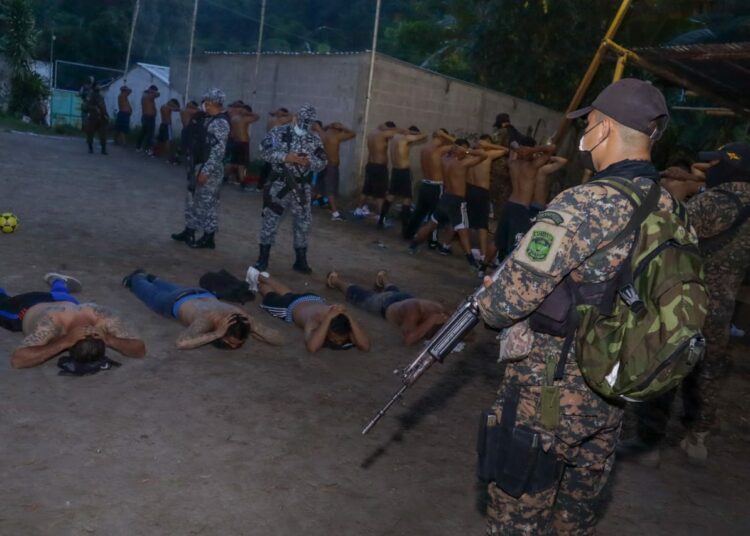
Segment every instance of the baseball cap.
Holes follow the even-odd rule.
[[[575,119],[588,115],[592,110],[597,110],[621,124],[650,136],[653,139],[658,139],[666,128],[669,118],[669,114],[666,101],[661,91],[649,82],[633,78],[625,78],[611,84],[600,93],[590,106],[568,113],[566,118]],[[656,131],[651,123],[655,121],[657,125]]]
[[[221,90],[217,88],[210,88],[203,97],[205,101],[212,102],[218,104],[223,105],[226,97],[225,93]]]
[[[494,125],[498,129],[502,124],[506,123],[510,123],[510,118],[509,114],[505,113],[499,113],[501,114],[497,114],[496,119]]]
[[[717,160],[724,161],[737,170],[746,173],[750,173],[750,144],[746,143],[734,142],[725,145],[714,151],[704,151],[698,153],[699,160],[707,162]]]

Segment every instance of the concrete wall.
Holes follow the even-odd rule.
[[[251,127],[251,153],[255,158],[258,153],[258,144],[265,134],[267,115],[269,111],[284,107],[293,112],[302,104],[309,103],[316,107],[319,119],[325,123],[339,121],[350,127],[355,122],[357,97],[360,92],[359,81],[363,56],[357,54],[308,56],[296,55],[264,54],[260,60],[257,93],[253,96],[255,64],[255,56],[251,54],[205,54],[194,57],[191,69],[191,98],[198,100],[208,88],[217,87],[225,91],[229,103],[238,98],[251,105],[262,118]],[[352,182],[348,179],[355,165],[355,143],[348,142],[341,147],[342,182]],[[186,74],[186,58],[173,58],[171,64],[171,81],[174,87],[184,87]]]
[[[378,56],[375,66],[372,103],[370,113],[369,128],[389,120],[393,121],[400,127],[417,126],[424,132],[430,132],[442,127],[453,133],[464,135],[471,134],[492,133],[494,120],[498,113],[508,112],[515,127],[525,134],[530,129],[538,141],[543,141],[553,134],[562,115],[550,109],[524,100],[437,74],[386,56]],[[418,146],[414,146],[416,150],[412,150],[412,167],[415,177],[421,177],[418,154]]]
[[[230,101],[240,98],[251,105],[263,117],[252,129],[252,152],[257,155],[257,144],[265,132],[265,121],[267,112],[282,106],[294,111],[299,105],[308,102],[317,107],[320,119],[324,122],[340,121],[357,132],[358,138],[342,146],[341,193],[352,194],[361,186],[359,166],[370,54],[366,53],[331,55],[301,55],[265,54],[261,57],[257,95],[252,96],[255,56],[251,54],[216,54],[197,55],[193,61],[191,79],[191,98],[197,98],[210,87],[222,87]],[[554,131],[561,116],[558,112],[517,98],[443,76],[379,54],[375,66],[373,91],[368,130],[385,121],[391,120],[404,127],[414,124],[427,133],[441,127],[460,133],[490,133],[496,114],[503,112],[509,113],[515,126],[524,133],[530,127],[539,141],[546,140]],[[174,57],[170,63],[172,87],[181,88],[185,86],[186,58]],[[417,150],[412,152],[412,166],[416,177],[421,177]]]

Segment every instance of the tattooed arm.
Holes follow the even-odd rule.
[[[224,336],[228,326],[227,318],[223,320],[220,326],[216,327],[214,321],[206,317],[199,317],[179,336],[176,342],[177,349],[186,350],[197,348],[210,343]]]
[[[140,358],[145,356],[146,350],[144,342],[133,334],[124,324],[121,320],[113,314],[110,310],[100,306],[92,306],[100,321],[94,330],[94,336],[100,337],[106,345],[119,353],[128,357]]]
[[[11,365],[15,368],[27,368],[40,365],[58,354],[69,348],[79,340],[85,338],[85,330],[81,328],[73,330],[67,334],[62,334],[61,328],[48,317],[44,317],[39,322],[34,331],[25,338],[22,343],[13,353],[11,357]]]

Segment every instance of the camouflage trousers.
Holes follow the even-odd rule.
[[[695,432],[706,432],[715,426],[720,380],[727,369],[729,360],[727,352],[730,338],[730,329],[739,281],[735,282],[735,278],[728,274],[706,272],[706,279],[710,295],[707,315],[703,330],[706,341],[706,353],[701,363],[697,365],[684,387],[691,390],[695,409],[694,421],[689,427]]]
[[[561,479],[545,490],[535,493],[525,493],[517,498],[507,494],[494,483],[490,483],[488,488],[489,498],[487,513],[488,535],[581,535],[594,534],[600,495],[610,475],[614,462],[615,445],[619,436],[623,415],[622,409],[610,404],[588,388],[578,368],[572,351],[566,363],[563,379],[553,383],[559,390],[559,424],[552,429],[545,428],[540,421],[540,414],[542,386],[546,384],[547,358],[560,355],[563,339],[534,332],[534,341],[530,355],[519,362],[509,363],[493,409],[499,420],[509,391],[518,389],[519,397],[515,426],[522,426],[539,434],[542,447],[546,452],[552,451],[565,465]]]
[[[108,123],[107,119],[95,119],[87,118],[84,124],[84,131],[86,135],[87,144],[91,147],[93,144],[94,138],[97,137],[102,147],[106,146],[106,140]]]
[[[201,230],[206,233],[215,233],[218,228],[219,195],[223,177],[220,173],[209,177],[205,185],[196,185],[195,192],[188,191],[186,200],[185,215],[185,223],[186,227],[197,231]]]
[[[259,241],[261,245],[273,245],[280,224],[286,211],[291,211],[293,218],[293,236],[294,248],[306,248],[308,244],[308,236],[312,225],[311,202],[311,184],[302,185],[298,195],[291,191],[284,192],[287,183],[275,179],[264,187],[264,196],[262,214],[262,225]]]

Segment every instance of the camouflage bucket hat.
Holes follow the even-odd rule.
[[[317,119],[317,115],[316,110],[312,105],[308,104],[303,104],[300,108],[296,114],[298,123],[305,128],[309,128],[313,122]]]

